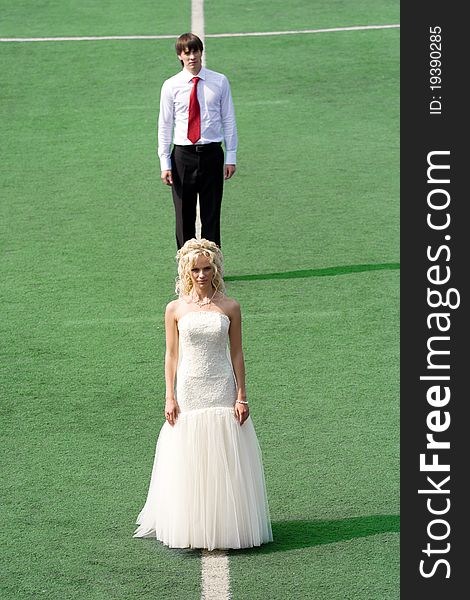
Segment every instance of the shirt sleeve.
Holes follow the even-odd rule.
[[[171,170],[171,148],[174,118],[174,106],[173,95],[168,80],[162,85],[160,100],[160,109],[158,121],[158,155],[160,160],[161,170]]]
[[[225,164],[236,164],[236,156],[238,141],[237,129],[236,124],[234,107],[229,83],[227,78],[224,76],[222,85],[221,104],[221,115],[225,149]]]

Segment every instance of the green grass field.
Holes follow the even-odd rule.
[[[170,191],[161,184],[155,146],[160,84],[179,68],[171,40],[140,41],[1,43],[1,212],[2,350],[1,411],[2,599],[105,600],[195,600],[200,598],[200,553],[170,550],[152,540],[133,540],[134,521],[145,500],[157,435],[163,421],[163,307],[173,296],[175,269],[174,217]],[[399,237],[398,231],[399,29],[258,37],[206,39],[208,67],[224,72],[231,80],[240,139],[238,172],[225,188],[221,234],[230,294],[242,303],[248,389],[254,422],[263,452],[275,542],[260,549],[229,553],[233,600],[390,600],[399,598],[399,474],[398,341]],[[0,37],[23,36],[177,34],[190,29],[190,2],[42,2],[6,2]],[[397,1],[297,1],[287,5],[277,0],[230,2],[206,3],[206,34],[399,23]],[[269,277],[273,273],[291,273],[291,278]]]

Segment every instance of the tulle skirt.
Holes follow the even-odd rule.
[[[272,541],[272,535],[260,448],[250,416],[241,427],[235,418],[233,408],[214,407],[180,413],[174,427],[164,423],[157,442],[155,459],[146,503],[137,519],[138,526],[133,537],[155,537],[170,547],[215,549],[248,548]]]

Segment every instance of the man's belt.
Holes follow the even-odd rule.
[[[215,150],[221,146],[221,142],[213,142],[205,144],[183,145],[175,145],[175,148],[178,148],[188,152],[197,153],[206,153],[211,152]]]

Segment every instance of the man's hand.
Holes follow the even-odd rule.
[[[232,164],[225,164],[224,169],[224,179],[227,180],[231,178],[234,174],[236,170],[236,165]]]
[[[163,170],[161,173],[161,179],[163,183],[163,184],[171,186],[173,183],[172,175],[172,171],[170,170]]]

